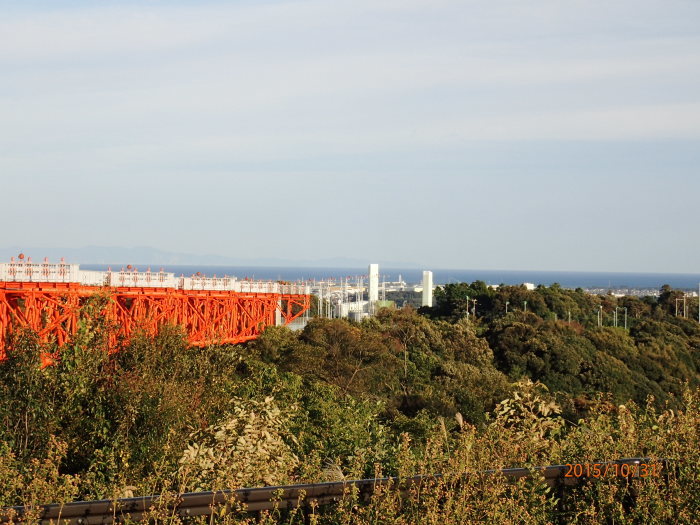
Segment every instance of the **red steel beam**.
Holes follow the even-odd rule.
[[[75,283],[0,282],[0,361],[6,358],[8,336],[15,330],[26,329],[34,331],[42,343],[56,342],[60,348],[76,334],[82,307],[87,299],[99,293],[106,294],[108,300],[101,314],[118,328],[111,340],[112,351],[117,351],[117,340],[127,340],[140,330],[154,336],[163,324],[182,325],[185,329],[189,344],[196,346],[205,346],[218,343],[240,343],[256,338],[266,326],[274,324],[276,310],[280,309],[284,324],[289,324],[310,308],[310,296],[301,294],[248,293],[208,290],[184,290],[169,288],[114,287],[106,288],[86,286]]]

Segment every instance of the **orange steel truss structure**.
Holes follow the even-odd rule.
[[[46,343],[55,342],[60,347],[69,341],[77,331],[82,306],[95,294],[104,293],[107,299],[101,313],[117,327],[111,341],[127,340],[138,331],[154,336],[160,327],[166,324],[179,325],[185,329],[189,343],[194,346],[203,346],[220,343],[240,343],[256,338],[267,325],[288,324],[310,308],[310,295],[294,293],[261,293],[220,290],[187,290],[171,288],[125,287],[99,287],[70,282],[0,282],[0,360],[6,359],[8,335],[17,329],[29,329],[36,333],[40,341]],[[116,351],[116,344],[111,350]]]

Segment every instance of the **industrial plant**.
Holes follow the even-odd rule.
[[[399,274],[398,281],[387,281],[380,276],[379,265],[374,263],[369,265],[367,274],[343,279],[331,279],[311,282],[311,293],[317,296],[319,306],[318,315],[322,317],[347,318],[357,321],[373,316],[380,308],[394,306],[393,302],[386,299],[387,292],[402,292],[407,291],[418,292],[422,294],[421,306],[433,306],[433,271],[423,271],[422,283],[410,285],[405,282]]]

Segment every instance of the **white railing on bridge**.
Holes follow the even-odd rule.
[[[108,286],[108,272],[98,271],[83,270],[79,270],[79,280],[80,284],[87,286]]]
[[[174,273],[164,272],[150,272],[152,271],[141,272],[132,270],[118,271],[103,272],[108,275],[107,280],[108,285],[114,287],[139,287],[162,288],[176,288],[178,280],[175,277]]]
[[[192,276],[192,277],[180,277],[178,287],[184,290],[210,290],[231,291],[241,293],[286,294],[310,294],[310,289],[307,285],[301,284],[282,284],[272,281],[261,281],[241,280],[231,277],[216,277]]]
[[[9,263],[0,263],[0,281],[9,282],[57,282],[62,283],[79,282],[79,265],[62,263],[56,264],[52,264],[47,262],[39,263],[33,263],[30,259],[26,261],[13,261]]]
[[[301,295],[309,295],[311,292],[310,286],[303,284],[298,284],[295,283],[291,284],[286,284],[280,285],[280,294]]]
[[[311,291],[309,285],[296,283],[282,283],[271,281],[238,280],[234,277],[209,277],[201,275],[194,275],[190,277],[175,277],[174,273],[161,271],[155,272],[149,271],[141,272],[130,267],[117,271],[80,270],[78,264],[68,264],[63,262],[52,264],[46,260],[41,263],[33,263],[30,258],[17,261],[13,258],[10,263],[0,263],[0,282],[38,282],[79,283],[86,286],[134,287],[155,288],[173,288],[185,290],[204,290],[227,291],[242,293],[295,295],[300,294],[308,295]]]
[[[238,280],[234,277],[210,277],[194,275],[190,277],[182,277],[178,278],[178,288],[185,290],[207,290],[230,291],[237,291],[236,286]]]

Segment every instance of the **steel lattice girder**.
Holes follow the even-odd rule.
[[[137,332],[155,335],[160,327],[166,324],[180,325],[184,327],[189,343],[195,347],[219,343],[240,343],[256,338],[265,327],[275,323],[275,311],[280,308],[284,324],[288,324],[308,310],[310,306],[310,295],[250,293],[206,290],[182,290],[166,288],[104,288],[85,286],[75,283],[56,283],[0,282],[0,361],[6,357],[8,335],[15,330],[24,328],[34,331],[42,343],[55,342],[61,347],[76,333],[82,307],[87,299],[101,293],[108,298],[100,313],[117,328],[110,338],[111,348],[116,352],[118,340],[127,340]]]

